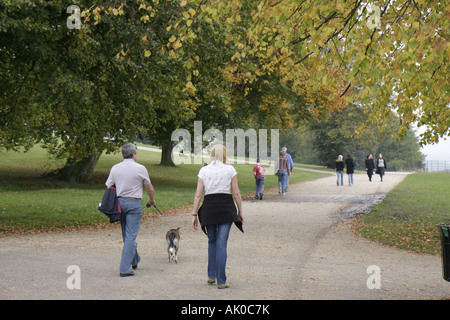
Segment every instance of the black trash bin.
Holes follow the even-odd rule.
[[[444,224],[438,224],[440,225],[436,225],[440,228],[441,233],[442,253],[442,261],[443,273],[443,277],[445,280],[450,282],[450,225]]]

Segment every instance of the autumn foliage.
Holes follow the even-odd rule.
[[[113,150],[125,140],[132,139],[138,132],[147,131],[157,143],[165,145],[172,131],[200,119],[210,126],[291,127],[302,121],[320,118],[341,110],[350,103],[365,109],[371,122],[382,126],[385,118],[396,112],[400,119],[399,136],[403,136],[411,125],[428,126],[421,138],[422,143],[432,143],[449,133],[450,117],[448,75],[449,6],[443,1],[412,0],[358,1],[270,0],[208,0],[130,0],[96,2],[86,1],[23,1],[19,7],[14,0],[6,0],[0,6],[0,85],[3,91],[0,97],[0,147],[8,149],[28,148],[37,142],[43,142],[57,157],[69,159],[67,165],[94,164],[100,152]],[[66,25],[71,19],[77,21],[80,28],[72,29]],[[80,8],[78,12],[67,13],[68,6]]]

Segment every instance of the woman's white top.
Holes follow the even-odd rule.
[[[204,185],[205,195],[211,194],[220,193],[230,194],[231,182],[232,179],[237,173],[235,169],[232,165],[224,164],[223,162],[215,160],[209,164],[201,168],[197,176],[202,179]]]

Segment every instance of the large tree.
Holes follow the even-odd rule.
[[[384,119],[389,117],[392,110],[402,119],[398,131],[400,137],[405,134],[411,124],[425,125],[429,128],[421,137],[421,143],[436,142],[439,137],[449,133],[450,121],[448,70],[449,9],[445,1],[405,0],[383,0],[367,2],[356,0],[351,1],[283,0],[266,0],[257,2],[251,13],[252,24],[242,33],[232,38],[236,46],[235,61],[244,60],[246,65],[237,67],[235,73],[243,84],[255,82],[264,75],[277,73],[284,83],[291,85],[292,91],[304,97],[312,113],[319,114],[323,111],[340,110],[350,102],[362,105],[370,112],[369,121],[382,124]],[[223,20],[230,24],[241,23],[240,9],[249,3],[244,0],[223,1],[213,0]]]
[[[150,74],[144,70],[145,58],[139,35],[148,27],[135,18],[136,13],[131,10],[114,20],[106,19],[89,27],[85,25],[78,29],[69,28],[67,22],[69,15],[66,10],[72,2],[49,1],[45,2],[21,2],[19,7],[14,1],[8,1],[0,9],[2,21],[0,55],[2,80],[1,113],[1,147],[15,148],[21,145],[29,146],[40,141],[55,156],[66,160],[66,165],[57,174],[60,178],[83,182],[88,181],[101,152],[113,150],[125,140],[133,137],[145,124],[151,125],[152,106],[149,102],[149,90]],[[97,20],[94,13],[91,20]],[[82,8],[84,3],[77,2]]]
[[[88,180],[101,153],[114,150],[125,141],[132,139],[140,131],[158,132],[171,129],[165,123],[190,117],[196,104],[192,96],[196,89],[188,79],[192,72],[186,65],[188,61],[177,56],[174,50],[181,50],[179,42],[169,27],[183,17],[184,8],[177,4],[162,2],[156,9],[142,1],[132,2],[105,1],[102,5],[89,6],[87,1],[62,2],[58,1],[36,2],[23,2],[19,7],[13,1],[5,3],[1,9],[2,21],[0,58],[5,61],[0,72],[8,76],[3,78],[5,91],[1,98],[1,146],[12,149],[22,145],[28,146],[41,141],[53,155],[66,160],[66,164],[57,174],[60,178],[84,182]],[[74,3],[81,9],[71,17],[66,11]],[[80,28],[70,28],[68,20],[78,19]]]
[[[173,63],[173,71],[179,75],[180,87],[171,89],[168,93],[177,98],[160,99],[158,103],[166,107],[158,108],[157,113],[159,122],[157,126],[150,127],[148,131],[150,138],[162,147],[161,165],[174,165],[171,155],[174,143],[171,139],[173,131],[180,128],[192,129],[195,120],[201,120],[205,128],[218,125],[222,126],[231,124],[226,120],[234,117],[226,117],[230,110],[229,105],[229,85],[223,71],[232,54],[232,47],[225,44],[226,34],[221,23],[208,19],[208,14],[201,14],[201,9],[192,4],[188,5],[181,3],[172,10],[161,10],[161,6],[167,6],[167,4],[158,4],[158,14],[165,23],[151,20],[154,35],[160,37],[166,37]],[[179,110],[180,98],[184,95],[187,108],[183,112]],[[167,109],[168,104],[173,106]]]

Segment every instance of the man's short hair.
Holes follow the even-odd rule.
[[[122,154],[124,159],[127,159],[132,158],[133,154],[137,154],[137,148],[135,145],[131,143],[128,143],[122,146]]]

